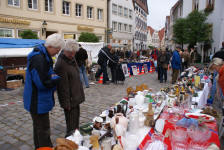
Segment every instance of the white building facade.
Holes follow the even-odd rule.
[[[133,5],[132,0],[109,0],[108,3],[108,27],[110,30],[109,36],[109,40],[108,42],[116,47],[124,48],[129,50],[133,50],[133,40],[135,24],[134,20],[135,16],[134,13],[134,9]]]
[[[221,47],[224,40],[224,10],[223,8],[224,4],[224,0],[179,0],[173,7],[171,10],[170,15],[170,22],[169,29],[166,29],[166,44],[167,42],[169,46],[173,48],[174,43],[170,41],[172,41],[173,34],[172,29],[173,31],[172,27],[175,22],[176,19],[180,18],[184,18],[188,16],[191,12],[195,10],[202,11],[209,8],[212,9],[208,17],[207,22],[211,24],[212,24],[212,37],[213,41],[211,47],[212,47],[210,52],[213,53],[219,50]]]
[[[159,48],[160,46],[159,33],[158,35],[159,32],[158,31],[154,31],[152,37],[152,41],[153,45],[152,43],[153,47]]]
[[[153,45],[153,40],[152,35],[153,37],[154,29],[150,26],[146,27],[148,28],[147,39],[147,47],[153,47],[154,43]]]
[[[144,50],[148,49],[147,44],[147,35],[148,31],[147,26],[147,21],[148,9],[147,0],[133,0],[135,15],[135,29],[134,42],[134,49],[137,50]]]

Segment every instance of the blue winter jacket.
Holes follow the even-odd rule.
[[[178,52],[175,50],[173,53],[171,64],[173,69],[175,69],[180,70],[181,68],[181,58]]]
[[[53,71],[53,62],[44,45],[39,45],[30,53],[29,54],[27,60],[27,65],[26,76],[24,92],[24,108],[31,113],[36,114],[43,114],[49,112],[54,106],[54,92],[56,88],[56,84],[58,83],[59,77],[57,76],[52,77],[52,74],[56,74]]]

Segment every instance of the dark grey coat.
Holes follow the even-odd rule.
[[[68,59],[61,51],[61,53],[59,56],[55,66],[55,70],[56,74],[60,76],[62,78],[60,81],[59,85],[57,86],[57,90],[59,101],[60,104],[62,108],[73,108],[85,101],[85,97],[83,87],[80,78],[79,72],[79,68],[76,62],[75,58],[72,60]]]

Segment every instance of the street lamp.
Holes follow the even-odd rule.
[[[43,36],[46,32],[47,26],[47,22],[44,20],[42,24],[42,34]]]

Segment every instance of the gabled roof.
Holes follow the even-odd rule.
[[[180,0],[178,0],[175,4],[171,9],[171,11],[173,11],[179,6],[180,2]]]
[[[152,36],[155,30],[150,26],[147,27],[150,32],[151,36]]]
[[[161,42],[163,38],[165,33],[165,28],[162,28],[158,33],[158,35]]]
[[[147,14],[149,14],[148,11],[148,7],[147,0],[142,0],[144,1],[140,0],[133,0],[133,4],[137,3]]]

